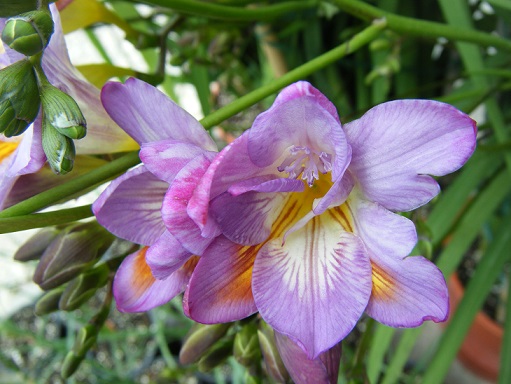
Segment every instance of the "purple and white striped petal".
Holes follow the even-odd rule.
[[[275,341],[281,357],[291,377],[296,384],[336,384],[338,381],[338,376],[341,354],[341,343],[337,344],[330,349],[322,353],[316,359],[309,359],[303,350],[294,342],[288,337],[275,331]]]
[[[140,250],[126,257],[119,268],[115,276],[113,284],[113,292],[118,310],[122,312],[143,312],[166,303],[184,290],[198,258],[193,258],[179,269],[164,280],[158,280],[151,274],[151,270],[145,261],[146,246]]]
[[[146,263],[149,266],[154,277],[161,280],[166,278],[182,266],[192,255],[192,254],[179,243],[175,237],[171,235],[168,231],[165,231],[148,249],[145,256]]]
[[[129,171],[112,182],[93,204],[93,211],[99,223],[117,236],[141,245],[152,245],[163,233],[166,229],[161,218],[161,204],[169,184],[158,179],[142,165]]]
[[[194,144],[206,150],[215,151],[216,145],[197,120],[156,88],[140,80],[133,78],[129,78],[126,83],[110,82],[103,87],[101,94],[101,99],[106,110],[116,123],[120,126],[136,141],[140,144],[167,139],[171,139]]]
[[[441,176],[455,171],[465,163],[475,149],[476,127],[472,119],[452,106],[435,101],[419,100],[400,100],[381,104],[371,109],[359,119],[344,126],[348,140],[353,150],[352,159],[349,168],[367,199],[376,202],[393,211],[406,211],[414,209],[426,203],[439,193],[439,187],[435,180],[428,175]]]
[[[244,247],[233,243],[220,235],[211,245],[201,257],[190,280],[183,302],[185,313],[192,319],[200,323],[211,324],[239,320],[251,315],[257,311],[252,294],[251,285],[252,270],[254,259],[259,247]]]
[[[360,239],[344,229],[351,227],[349,214],[340,208],[335,208],[311,219],[305,227],[289,235],[284,245],[279,238],[267,242],[258,253],[253,267],[252,286],[255,302],[263,319],[277,331],[292,338],[301,345],[310,359],[315,358],[342,340],[353,328],[365,309],[371,292],[371,266],[364,245]]]

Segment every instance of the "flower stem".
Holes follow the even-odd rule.
[[[403,35],[430,38],[436,38],[443,37],[449,40],[468,42],[484,46],[492,46],[506,50],[511,52],[511,41],[506,40],[490,34],[473,30],[467,28],[455,27],[440,23],[401,16],[387,12],[358,0],[330,0],[330,2],[336,5],[343,10],[361,19],[369,21],[380,18],[385,18],[389,29]]]
[[[271,83],[259,88],[240,98],[202,119],[201,124],[207,129],[212,127],[241,111],[271,95],[286,86],[292,83],[305,78],[315,72],[356,51],[376,38],[386,26],[385,20],[379,20],[356,35],[351,39],[343,44],[321,55],[285,74]]]
[[[97,184],[100,184],[117,176],[140,162],[137,152],[131,152],[126,155],[111,162],[88,173],[78,177],[67,183],[58,186],[27,199],[0,212],[0,218],[5,218],[29,214],[37,211],[56,203],[61,200],[67,197],[75,194]],[[50,215],[51,211],[46,214]]]
[[[4,218],[0,218],[0,234],[20,231],[35,228],[39,228],[67,223],[93,216],[91,205],[86,205],[73,208],[49,212],[40,213]]]
[[[223,5],[194,0],[142,0],[142,2],[147,4],[170,9],[182,13],[205,17],[213,19],[236,21],[263,21],[268,22],[292,12],[313,8],[317,6],[318,1],[314,0],[288,1],[262,7],[258,8],[243,8]]]

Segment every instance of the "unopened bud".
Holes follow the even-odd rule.
[[[63,135],[72,139],[82,139],[86,134],[86,121],[79,107],[76,102],[72,97],[55,87],[47,84],[41,88],[41,100],[45,118],[51,126]]]
[[[209,348],[225,335],[225,334],[231,325],[230,323],[222,324],[205,325],[203,324],[195,323],[191,328],[186,337],[179,354],[179,360],[181,364],[190,364],[198,361]]]
[[[281,358],[276,345],[273,329],[262,320],[259,325],[258,336],[260,347],[268,375],[277,382],[287,382],[289,375]]]
[[[37,82],[32,65],[28,60],[21,60],[1,70],[0,71],[0,133],[2,133],[7,137],[16,136],[22,134],[35,119],[39,111],[40,102]]]
[[[261,352],[260,352],[256,326],[253,324],[246,324],[240,331],[236,333],[234,340],[233,355],[239,363],[247,367],[254,365],[254,363],[259,361]]]
[[[59,307],[61,310],[70,311],[77,309],[94,295],[98,289],[102,287],[107,283],[110,270],[106,264],[102,264],[102,265],[81,274],[70,282],[65,289],[59,301]]]
[[[27,56],[32,56],[38,54],[46,47],[53,32],[53,21],[49,12],[41,11],[32,11],[10,18],[6,23],[2,35],[3,42],[13,49]]]
[[[106,249],[113,241],[114,237],[105,230],[96,221],[86,223],[82,223],[71,226],[62,231],[51,243],[43,254],[34,274],[33,280],[44,290],[52,289],[69,281],[74,278],[94,264]]]
[[[84,359],[84,356],[78,356],[73,353],[73,351],[69,351],[64,360],[62,364],[61,371],[61,375],[63,379],[66,379],[73,375],[79,367],[81,363]]]
[[[64,290],[64,287],[59,287],[44,294],[37,302],[35,306],[35,310],[34,311],[37,316],[42,316],[53,312],[59,310],[59,301],[62,294]]]
[[[66,174],[72,170],[76,153],[74,144],[72,140],[58,132],[45,118],[43,118],[42,129],[42,147],[51,168],[56,174]]]
[[[55,227],[47,227],[37,232],[34,236],[33,236],[28,239],[17,251],[14,256],[14,259],[18,261],[24,262],[32,260],[36,260],[40,258],[46,249],[62,230]]]
[[[200,359],[198,363],[198,367],[200,371],[205,372],[209,371],[216,367],[225,361],[229,357],[232,355],[233,342],[232,338],[227,340],[223,340],[217,343]]]
[[[72,349],[73,353],[77,356],[84,356],[88,351],[96,342],[99,329],[95,326],[91,324],[87,324],[79,330]]]

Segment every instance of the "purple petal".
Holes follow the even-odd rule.
[[[311,219],[305,227],[289,235],[284,245],[278,238],[265,244],[257,255],[253,269],[252,280],[254,299],[261,315],[275,330],[290,337],[301,345],[309,358],[316,358],[319,354],[335,345],[351,331],[367,305],[371,289],[371,266],[363,244],[359,238],[348,232],[350,225],[349,213],[339,208],[335,208]]]
[[[275,339],[281,357],[291,377],[296,384],[308,384],[312,383],[319,384],[336,384],[338,380],[338,373],[341,355],[341,343],[337,344],[327,351],[324,352],[314,359],[309,359],[304,351],[294,342],[288,337],[275,331]]]
[[[188,281],[197,260],[193,258],[181,268],[164,280],[158,280],[154,278],[149,267],[145,261],[145,253],[147,249],[146,247],[130,255],[124,259],[115,276],[113,284],[113,292],[116,302],[118,310],[122,312],[143,312],[166,303],[183,291]]]
[[[42,148],[40,122],[40,115],[34,124],[23,134],[18,147],[13,153],[10,158],[10,164],[5,174],[9,177],[13,177],[36,172],[46,163],[46,157]]]
[[[357,180],[365,196],[370,200],[377,202],[394,211],[405,211],[414,209],[428,202],[440,191],[435,180],[428,175],[440,176],[455,171],[463,165],[474,151],[476,134],[475,122],[471,118],[449,105],[434,101],[418,100],[402,100],[389,102],[374,107],[359,119],[348,124],[344,127],[353,151],[352,159],[349,169]]]
[[[267,193],[274,192],[303,192],[305,187],[302,180],[278,177],[274,175],[265,175],[244,180],[240,182],[231,185],[228,190],[230,195],[237,196],[250,191]]]
[[[188,250],[182,247],[175,237],[171,235],[168,231],[165,231],[149,248],[146,253],[145,257],[147,265],[149,266],[154,277],[161,280],[166,278],[182,266],[192,255]]]
[[[336,180],[343,173],[349,162],[350,151],[342,128],[333,105],[317,90],[307,83],[301,82],[292,85],[285,89],[282,97],[278,97],[270,109],[262,113],[256,118],[252,127],[248,132],[249,138],[248,149],[250,158],[254,164],[260,167],[268,167],[277,161],[292,146],[306,147],[320,152],[324,152],[334,157],[334,169],[333,176]]]
[[[190,160],[207,152],[201,148],[193,144],[172,140],[163,140],[160,141],[142,144],[140,154],[141,160],[149,171],[162,180],[170,184],[176,175]]]
[[[193,220],[188,216],[187,209],[188,203],[199,181],[204,174],[210,163],[211,153],[198,156],[192,160],[177,174],[164,198],[162,208],[162,218],[169,232],[187,249],[191,252],[197,255],[201,255],[213,239],[208,237],[203,237],[199,228]],[[220,233],[214,233],[213,237]]]
[[[171,139],[194,144],[206,150],[215,151],[216,146],[199,122],[165,95],[154,87],[144,82],[134,78],[129,78],[125,84],[114,82],[107,83],[103,88],[101,94],[101,99],[105,108],[113,119],[132,137],[140,144],[167,139]]]
[[[112,182],[93,204],[93,211],[99,223],[117,236],[142,245],[151,245],[162,235],[165,230],[160,211],[163,198],[168,188],[168,184],[158,179],[143,166],[140,166],[127,172]]]
[[[185,313],[195,321],[207,324],[235,321],[247,317],[257,311],[253,298],[251,287],[252,266],[258,247],[243,247],[233,243],[222,237],[218,237],[201,257],[191,278],[184,299],[184,305]]]

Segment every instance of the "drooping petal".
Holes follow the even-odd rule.
[[[448,313],[448,300],[446,284],[442,274],[434,264],[422,257],[406,257],[411,251],[417,240],[415,226],[410,220],[389,211],[376,203],[365,201],[359,198],[360,194],[355,191],[354,196],[349,198],[348,203],[355,219],[354,232],[363,240],[368,251],[372,266],[372,278],[373,284],[371,297],[366,311],[372,317],[383,324],[400,327],[414,327],[420,325],[424,320],[444,321]]]
[[[284,245],[278,238],[265,244],[258,254],[254,264],[252,282],[254,299],[261,315],[275,330],[290,337],[303,347],[309,358],[316,358],[319,354],[335,345],[351,331],[367,305],[371,289],[371,266],[364,246],[360,239],[345,230],[351,228],[351,220],[348,212],[339,207],[326,211],[323,215],[312,218],[306,226],[288,236]]]
[[[140,80],[130,77],[125,84],[114,82],[107,83],[102,89],[101,98],[104,106],[112,118],[134,139],[139,143],[144,143],[168,139],[177,140],[194,144],[206,150],[215,151],[216,145],[197,120],[154,87]]]
[[[198,258],[193,258],[178,270],[164,280],[158,280],[151,274],[151,270],[145,261],[146,246],[140,250],[126,257],[119,268],[115,276],[113,284],[113,292],[116,302],[118,310],[122,312],[143,312],[166,303],[183,291],[187,283]]]
[[[141,166],[127,172],[113,181],[93,204],[93,211],[99,223],[117,236],[141,245],[152,245],[162,234],[165,230],[160,211],[163,198],[168,188],[168,184],[158,179],[143,166]]]
[[[87,135],[84,139],[74,141],[77,153],[84,154],[94,154],[118,152],[136,150],[138,146],[108,115],[100,102],[100,90],[87,81],[75,67],[71,64],[64,39],[59,13],[53,3],[50,7],[55,25],[55,29],[48,46],[45,50],[42,61],[42,66],[51,84],[69,94],[78,104],[87,122]]]
[[[163,220],[169,232],[187,249],[194,254],[201,255],[214,238],[219,232],[214,234],[210,237],[203,237],[199,228],[193,220],[188,216],[187,211],[188,203],[199,181],[210,164],[213,153],[210,152],[196,157],[187,164],[181,170],[176,176],[171,185],[164,198],[161,212]]]
[[[192,159],[205,153],[203,149],[193,144],[172,140],[160,140],[162,141],[141,144],[140,158],[149,171],[162,180],[170,184],[178,172]]]
[[[186,314],[195,321],[207,324],[235,321],[247,317],[257,311],[252,294],[251,285],[252,268],[258,247],[242,247],[221,236],[216,239],[202,256],[199,261],[185,293],[183,305]]]
[[[259,167],[266,167],[276,162],[290,146],[300,146],[309,147],[335,156],[339,164],[344,163],[344,169],[349,161],[348,156],[348,145],[334,106],[316,89],[306,82],[298,82],[284,89],[279,95],[270,109],[262,113],[256,118],[252,127],[248,132],[249,138],[248,146],[250,159]]]
[[[336,384],[338,380],[338,373],[341,355],[341,343],[337,344],[330,349],[324,352],[314,359],[309,359],[303,350],[294,342],[288,337],[275,331],[275,339],[281,357],[291,377],[296,384]]]
[[[421,256],[411,256],[400,260],[391,258],[386,258],[370,253],[372,268],[372,275],[373,287],[370,300],[366,310],[367,314],[382,324],[395,327],[417,327],[427,320],[432,320],[437,323],[447,320],[449,309],[448,292],[442,272],[430,261]]]
[[[10,164],[5,172],[7,177],[14,177],[25,174],[37,172],[43,166],[46,161],[46,157],[42,148],[40,122],[41,118],[39,116],[35,122],[23,135],[16,150],[14,151],[10,160]]]
[[[183,265],[192,255],[192,254],[179,243],[175,237],[171,235],[168,231],[165,231],[149,248],[146,253],[145,258],[146,262],[150,268],[154,277],[158,279],[164,279],[173,273]]]
[[[440,176],[455,171],[465,163],[475,148],[476,129],[475,123],[471,118],[449,105],[434,101],[420,100],[401,100],[384,103],[373,108],[360,118],[344,126],[348,140],[353,150],[352,159],[349,169],[357,180],[364,194],[368,199],[379,203],[388,209],[396,211],[405,211],[414,209],[428,202],[440,191],[435,180],[428,175]]]

